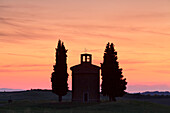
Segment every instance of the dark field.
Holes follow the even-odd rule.
[[[170,97],[168,96],[152,96],[132,95],[125,95],[124,97],[116,99],[119,101],[115,102],[108,102],[106,97],[101,97],[101,102],[99,103],[72,103],[71,100],[71,92],[70,92],[65,96],[63,98],[63,103],[59,103],[57,99],[59,97],[49,91],[26,91],[24,92],[12,92],[10,93],[6,92],[0,93],[0,113],[170,113]],[[11,95],[13,102],[9,104],[8,101]]]

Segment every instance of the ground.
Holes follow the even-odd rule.
[[[99,103],[72,103],[71,100],[71,92],[70,92],[65,96],[63,98],[63,102],[61,103],[58,102],[58,96],[57,96],[49,91],[27,91],[25,92],[5,93],[0,93],[0,113],[169,113],[170,111],[170,106],[168,102],[170,102],[170,97],[166,96],[158,96],[154,97],[137,95],[127,95],[121,98],[120,99],[119,97],[117,102],[108,102],[106,97],[101,97],[101,102]],[[10,96],[13,101],[12,103],[8,103],[8,99],[10,98]]]

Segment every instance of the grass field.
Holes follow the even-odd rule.
[[[170,107],[168,106],[162,105],[146,102],[131,100],[120,100],[116,102],[111,102],[93,103],[86,104],[80,103],[75,103],[67,102],[59,103],[55,101],[17,101],[11,104],[9,104],[0,107],[0,113],[169,113],[170,111]]]
[[[131,99],[133,97],[131,96],[121,98],[116,102],[108,102],[106,98],[102,97],[102,102],[98,103],[72,103],[70,100],[71,97],[71,93],[68,93],[64,98],[63,96],[64,102],[60,103],[57,100],[58,97],[50,92],[46,91],[45,92],[39,91],[31,91],[33,92],[28,92],[8,93],[0,93],[0,113],[170,113],[170,106],[168,105],[159,104],[155,103],[152,103],[152,101],[142,101],[144,97],[140,98],[139,97]],[[13,102],[9,104],[8,104],[6,100],[10,96],[11,96],[13,100]],[[154,98],[151,99],[154,100]],[[145,98],[146,99],[149,97]]]

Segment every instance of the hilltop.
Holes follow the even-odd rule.
[[[22,91],[10,92],[0,92],[0,101],[8,101],[10,98],[15,101],[30,101],[49,100],[53,100],[57,101],[59,97],[50,90],[34,89],[31,90]],[[161,104],[170,105],[170,97],[169,95],[150,95],[153,94],[152,92],[145,92],[143,93],[129,94],[129,93],[122,97],[118,97],[117,100],[130,100],[147,101]],[[71,102],[72,94],[72,92],[70,91],[66,94],[68,95],[63,96],[63,101],[66,102]],[[100,96],[100,100],[103,101],[107,101],[108,99],[109,98],[105,97],[101,94]],[[154,93],[155,94],[155,91]]]
[[[162,113],[166,113],[170,112],[170,106],[169,108],[170,102],[170,96],[155,96],[136,94],[127,94],[123,97],[119,98],[117,98],[117,102],[109,102],[107,97],[103,97],[101,94],[101,102],[99,103],[77,103],[71,102],[72,93],[70,90],[66,96],[63,96],[63,102],[61,103],[58,102],[58,96],[52,93],[51,90],[27,90],[29,91],[8,92],[1,92],[0,95],[0,112],[3,113],[9,113],[13,112],[14,113],[23,113],[23,112],[27,113],[31,112],[36,113],[55,113],[69,113],[67,112],[82,113],[142,113],[147,112]],[[7,100],[11,97],[13,101],[13,102],[9,104]]]
[[[160,91],[155,91],[149,92],[151,91],[147,91],[140,94],[145,95],[170,95],[170,92],[168,91],[164,91],[158,92]]]

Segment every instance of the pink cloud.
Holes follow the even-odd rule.
[[[50,71],[46,69],[24,69],[22,70],[23,69],[18,70],[20,69],[14,70],[10,69],[12,70],[8,69],[0,69],[0,72],[29,72],[42,71]]]
[[[136,71],[138,69],[122,69],[125,71]]]
[[[170,70],[155,70],[155,72],[160,73],[166,74],[170,74]]]
[[[146,63],[150,63],[152,62],[146,61],[136,60],[132,60],[128,59],[130,60],[127,59],[125,60],[120,60],[121,63],[126,64],[137,64]]]
[[[45,56],[41,56],[33,55],[22,54],[10,53],[0,53],[3,54],[9,55],[18,56],[30,57],[43,58],[47,58]]]
[[[52,64],[24,64],[22,65],[0,65],[0,67],[4,68],[3,67],[5,68],[14,67],[45,67],[52,66]]]

